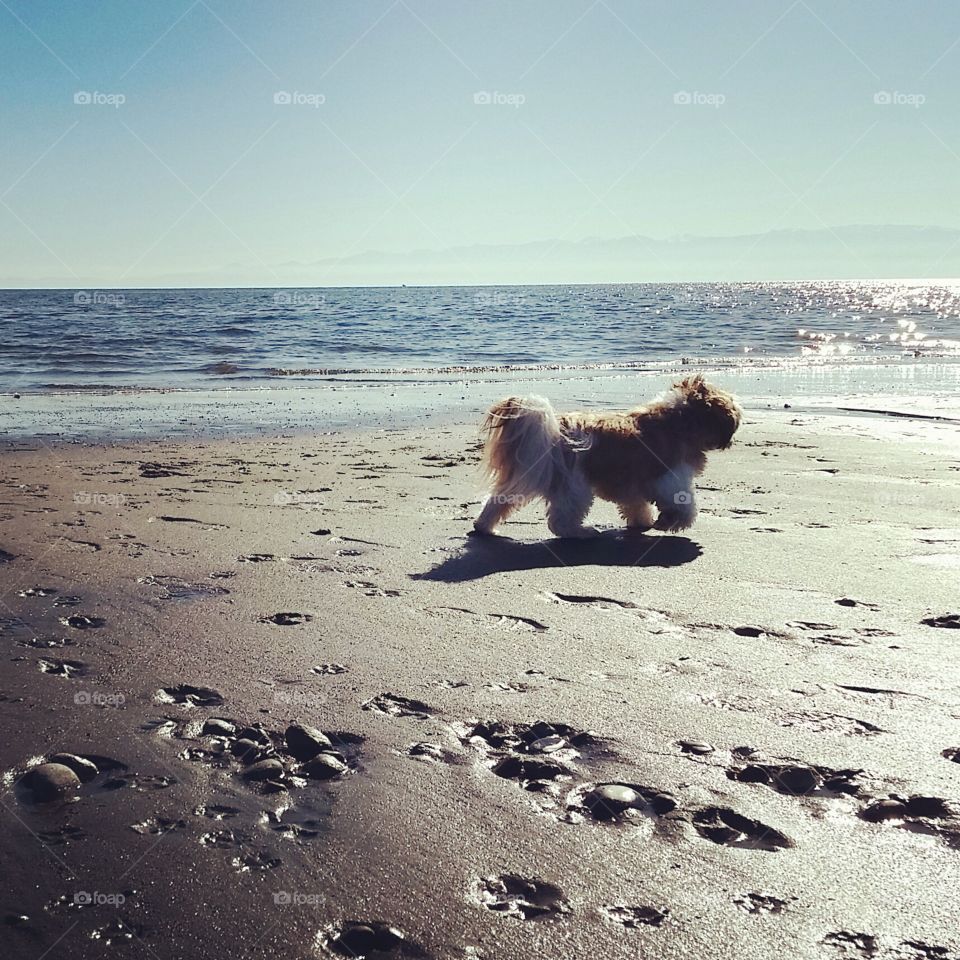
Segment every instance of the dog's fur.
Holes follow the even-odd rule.
[[[624,413],[556,413],[548,401],[536,396],[507,398],[492,406],[484,422],[485,441],[484,462],[492,490],[473,526],[478,533],[492,534],[504,519],[525,504],[540,498],[546,500],[548,528],[558,537],[592,536],[598,531],[583,525],[595,496],[616,503],[628,528],[674,531],[690,528],[697,516],[693,480],[705,469],[708,451],[728,448],[741,420],[741,410],[731,395],[712,386],[699,374],[676,383],[669,392],[649,404]],[[658,508],[656,520],[651,505]]]

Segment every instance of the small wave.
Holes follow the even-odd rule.
[[[233,363],[224,361],[203,365],[200,369],[201,372],[217,375],[226,375],[235,374],[240,372],[240,367]]]

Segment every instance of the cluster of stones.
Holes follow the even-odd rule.
[[[100,772],[95,763],[81,756],[60,752],[52,755],[44,762],[30,768],[18,781],[18,785],[25,793],[27,799],[40,803],[67,798],[76,793],[82,783],[86,783],[94,779]]]
[[[242,765],[241,776],[246,781],[260,784],[268,791],[286,790],[291,783],[290,775],[294,774],[316,780],[333,780],[349,772],[346,756],[336,750],[329,737],[320,730],[311,726],[296,724],[288,726],[282,738],[257,725],[239,727],[230,721],[219,718],[210,718],[204,722],[201,732],[202,736],[214,738],[215,745],[224,753],[228,753]]]

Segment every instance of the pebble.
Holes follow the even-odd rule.
[[[243,738],[235,740],[231,743],[230,748],[232,754],[239,759],[241,763],[248,764],[255,761],[264,759],[263,754],[263,744],[255,742],[252,740]]]
[[[555,735],[540,738],[531,743],[529,748],[532,752],[547,753],[551,753],[568,746],[567,741],[562,737]]]
[[[285,730],[285,740],[291,753],[298,761],[305,762],[310,760],[322,751],[329,750],[332,746],[330,739],[319,729],[309,726],[298,724],[292,724]]]
[[[782,767],[775,772],[774,776],[778,784],[784,789],[795,794],[807,794],[819,787],[822,783],[822,779],[818,772],[812,768],[800,766]]]
[[[602,784],[597,786],[585,796],[583,802],[592,815],[601,819],[610,819],[627,809],[640,803],[642,799],[636,791],[629,787],[619,784]]]
[[[284,771],[283,766],[279,760],[271,758],[258,761],[248,766],[243,772],[244,779],[255,781],[267,781],[265,780],[278,781],[282,776]]]
[[[236,736],[241,739],[251,740],[262,745],[267,746],[273,744],[269,735],[261,726],[247,726],[240,729],[236,732]]]
[[[209,718],[205,722],[201,731],[202,735],[231,737],[235,735],[236,729],[234,724],[224,719],[218,718]]]
[[[99,773],[97,766],[91,761],[76,755],[65,753],[57,753],[48,758],[49,763],[63,765],[73,771],[81,782],[85,783],[95,778]]]
[[[78,789],[81,782],[76,773],[69,767],[60,763],[47,762],[38,765],[28,770],[21,779],[20,783],[30,791],[34,800],[40,802],[52,800],[74,792]]]
[[[907,814],[906,805],[897,800],[891,799],[879,801],[871,805],[864,810],[861,815],[863,819],[873,822],[879,822],[888,819],[901,818]]]
[[[315,756],[302,767],[302,772],[312,779],[324,780],[333,779],[341,776],[349,771],[349,767],[336,754],[323,752]]]
[[[330,945],[339,953],[351,956],[366,956],[372,953],[391,953],[408,946],[404,933],[398,929],[382,923],[367,924],[358,922],[348,922],[338,935],[331,939]]]
[[[706,755],[715,751],[715,748],[709,743],[697,741],[680,741],[679,744],[682,752],[697,755]]]

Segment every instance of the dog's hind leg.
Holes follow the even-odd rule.
[[[547,521],[550,531],[556,536],[562,538],[583,538],[595,536],[599,533],[594,527],[584,527],[584,521],[592,505],[594,497],[592,490],[585,479],[575,474],[563,487],[547,496]]]
[[[524,498],[518,496],[499,494],[494,493],[487,498],[480,513],[474,522],[474,528],[477,533],[490,535],[494,533],[501,522],[525,503]]]
[[[627,503],[619,503],[619,511],[628,529],[648,530],[654,526],[654,519],[652,506],[648,501],[640,500]]]

